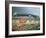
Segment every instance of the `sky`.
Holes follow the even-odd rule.
[[[40,8],[34,7],[12,7],[12,12],[14,15],[18,13],[21,14],[31,14],[35,15],[40,16]]]

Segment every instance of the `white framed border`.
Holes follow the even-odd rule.
[[[43,33],[43,6],[41,5],[26,5],[22,4],[24,5],[20,4],[9,4],[9,35],[16,35],[27,34],[34,34],[39,33]],[[40,9],[40,30],[36,30],[28,31],[12,31],[12,7],[39,7]]]

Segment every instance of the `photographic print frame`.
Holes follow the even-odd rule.
[[[22,1],[20,2],[20,1],[6,1],[5,4],[6,7],[5,7],[5,18],[6,20],[5,19],[6,27],[5,28],[6,30],[5,30],[6,34],[5,35],[6,37],[17,37],[20,36],[21,37],[21,36],[37,36],[37,35],[44,35],[45,34],[45,3],[40,3],[40,2],[23,2]],[[10,15],[12,15],[12,11],[11,11],[12,10],[12,5],[14,7],[16,6],[16,7],[40,7],[41,9],[40,11],[41,11],[42,14],[41,15],[43,15],[40,17],[41,20],[41,17],[42,17],[42,20],[43,22],[42,22],[43,24],[40,25],[43,28],[41,28],[42,30],[41,33],[39,33],[35,31],[31,31],[31,32],[30,31],[27,31],[25,32],[25,31],[22,32],[22,31],[20,31],[18,32],[17,30],[16,33],[14,31],[13,32],[10,31],[11,30],[10,27],[12,26],[10,24],[11,21],[10,21],[12,17]],[[36,33],[32,33],[32,32],[36,32]],[[9,20],[9,17],[10,17],[10,20]],[[9,33],[12,35],[9,35]],[[42,6],[42,8],[40,6]],[[19,4],[17,5],[17,4]],[[35,5],[36,5],[36,6]],[[42,11],[41,10],[42,10]],[[32,33],[32,34],[31,33]]]

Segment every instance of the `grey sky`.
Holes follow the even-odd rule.
[[[40,8],[34,7],[12,7],[12,13],[14,14],[18,13],[21,14],[19,13],[24,14],[31,14],[39,16],[40,14]]]

